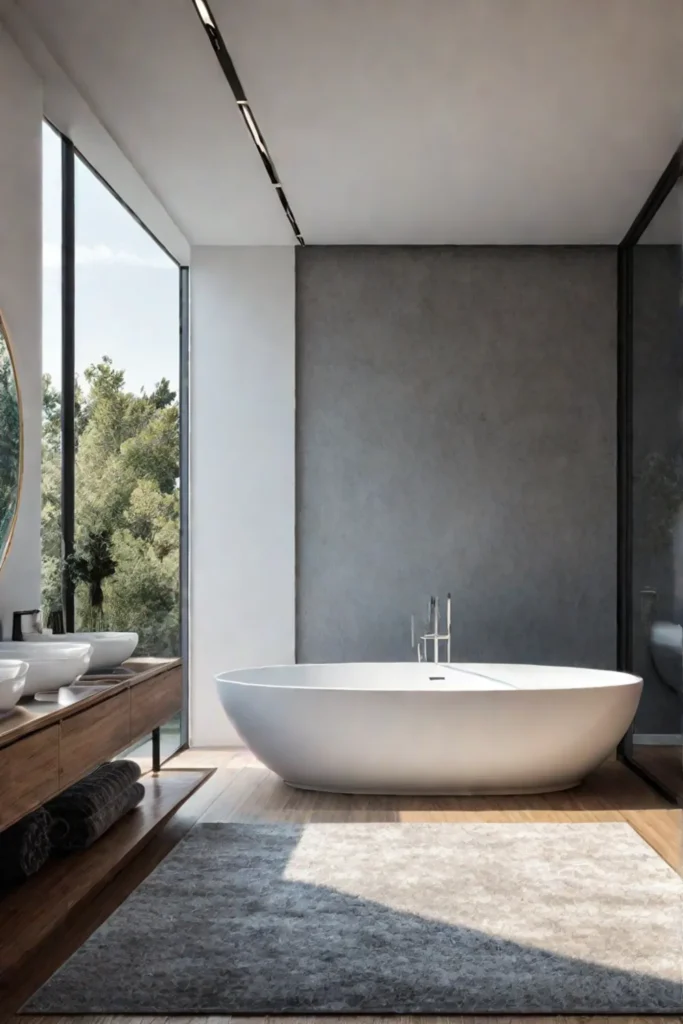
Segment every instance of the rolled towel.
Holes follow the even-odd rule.
[[[129,760],[122,760],[103,764],[83,779],[73,785],[46,804],[46,808],[56,819],[77,815],[81,817],[93,815],[120,794],[127,791],[140,778],[141,770],[137,763]]]
[[[145,794],[144,786],[137,782],[125,790],[116,794],[106,803],[101,805],[91,813],[83,813],[79,808],[63,809],[55,814],[55,822],[52,832],[52,847],[55,853],[61,854],[88,848],[119,820],[141,802]]]
[[[5,890],[21,882],[39,870],[48,861],[51,851],[51,840],[50,835],[52,823],[51,816],[44,808],[40,808],[0,833],[0,889]]]

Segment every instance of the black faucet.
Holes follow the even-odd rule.
[[[30,610],[18,611],[13,612],[13,616],[12,641],[23,641],[24,639],[22,627],[22,617],[25,615],[29,615],[33,616],[33,623],[36,624],[39,616],[40,616],[40,609],[34,609]]]
[[[63,610],[60,608],[54,608],[48,615],[47,624],[47,628],[52,630],[53,635],[64,635],[66,631],[65,631]]]

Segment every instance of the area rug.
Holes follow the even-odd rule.
[[[33,1014],[228,1015],[232,1014],[627,1013],[640,1015],[683,1011],[682,880],[627,824],[313,824],[308,826],[225,824],[199,825],[22,1009]]]

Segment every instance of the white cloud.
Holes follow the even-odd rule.
[[[124,250],[114,250],[108,246],[100,244],[94,246],[77,244],[75,248],[75,261],[78,266],[101,265],[119,265],[133,267],[167,269],[171,265],[169,260],[161,253],[157,256],[146,257]],[[44,243],[43,248],[43,267],[49,269],[57,269],[61,267],[61,247],[54,243]]]

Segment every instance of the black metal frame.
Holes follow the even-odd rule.
[[[160,727],[156,727],[152,732],[152,770],[154,773],[158,773],[161,767],[161,731]]]
[[[75,283],[75,147],[69,138],[61,136],[62,160],[62,340],[61,451],[62,455],[61,524],[63,547],[63,556],[65,560],[73,553],[75,532]],[[73,582],[63,562],[62,583],[66,632],[73,632],[75,628],[75,599]]]
[[[617,667],[624,672],[633,669],[633,639],[632,635],[633,605],[632,583],[633,579],[632,549],[633,541],[633,306],[634,248],[683,174],[683,141],[674,154],[619,245],[617,256],[618,286],[618,335],[617,358],[618,387],[617,398],[617,602]],[[633,758],[633,725],[618,747],[618,757],[675,805],[679,798]]]
[[[183,713],[181,717],[181,747],[187,746],[189,741],[189,517],[190,513],[189,480],[190,447],[189,441],[190,377],[190,280],[189,267],[181,265],[179,294],[180,364],[180,476],[182,485],[180,491],[180,595],[181,605],[180,628],[180,648],[182,660]]]
[[[188,744],[188,569],[189,561],[188,546],[189,498],[185,484],[189,476],[189,267],[181,264],[105,179],[77,149],[69,138],[50,124],[60,139],[62,150],[62,194],[61,215],[62,237],[62,329],[61,444],[62,448],[61,527],[64,559],[73,553],[75,536],[75,466],[76,448],[75,425],[76,416],[75,389],[75,182],[76,158],[84,164],[179,269],[180,457],[180,647],[183,660],[183,704],[181,718],[180,750]],[[66,631],[73,631],[75,627],[75,601],[74,588],[68,573],[63,571],[62,588]],[[158,771],[161,763],[160,728],[152,732],[153,770]]]

